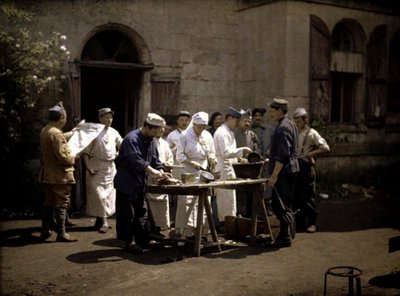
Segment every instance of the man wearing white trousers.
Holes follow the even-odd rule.
[[[170,222],[169,199],[168,194],[163,194],[147,193],[147,200],[150,207],[151,212],[154,223],[158,230],[166,229],[170,228]],[[163,133],[164,134],[165,129],[163,126],[157,133],[157,135],[153,138],[153,142],[155,143],[159,156],[160,161],[165,165],[170,166],[174,165],[174,157],[172,152],[167,141],[162,138]],[[151,179],[150,182],[154,182]],[[165,120],[164,123],[165,126]]]
[[[241,113],[230,106],[225,116],[225,123],[220,126],[216,131],[213,137],[217,160],[216,172],[221,172],[220,180],[236,179],[236,176],[232,164],[238,162],[238,158],[243,156],[243,154],[247,154],[253,151],[248,147],[243,147],[237,148],[234,133],[235,129],[237,128]],[[222,226],[226,216],[236,216],[237,212],[236,198],[236,194],[235,190],[221,189],[215,189],[216,198],[219,223]]]

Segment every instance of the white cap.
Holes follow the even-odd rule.
[[[165,126],[165,120],[160,116],[154,113],[148,113],[148,115],[146,119],[146,122],[151,125],[156,126],[161,126],[159,127]]]
[[[195,124],[203,125],[207,125],[208,123],[209,116],[208,113],[202,111],[197,113],[192,116],[192,122]]]
[[[293,117],[294,115],[294,119],[295,118],[301,117],[307,114],[307,111],[303,108],[297,108],[295,111]]]

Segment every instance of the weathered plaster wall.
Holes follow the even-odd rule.
[[[37,1],[28,7],[37,12],[39,16],[36,28],[46,32],[57,31],[68,36],[67,47],[71,54],[71,60],[78,59],[85,43],[93,34],[97,27],[110,23],[122,25],[134,30],[144,41],[150,56],[141,62],[148,63],[153,63],[155,67],[151,74],[161,76],[166,75],[181,78],[181,100],[178,109],[187,109],[192,112],[200,110],[211,112],[217,110],[223,110],[236,102],[237,44],[236,30],[237,26],[233,7],[236,2],[227,0],[215,1],[185,1],[183,6],[182,1],[149,1]],[[150,100],[150,75],[144,82],[140,108],[142,117],[151,111]]]

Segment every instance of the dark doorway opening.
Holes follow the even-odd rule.
[[[134,124],[140,87],[141,73],[134,70],[94,67],[81,67],[81,117],[87,121],[94,122],[98,122],[98,109],[105,107],[109,107],[115,111],[113,125],[119,132],[123,136],[132,129]]]

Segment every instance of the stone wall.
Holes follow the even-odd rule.
[[[139,123],[143,121],[145,115],[151,111],[151,77],[173,77],[180,80],[180,100],[177,108],[194,112],[202,110],[211,113],[216,110],[223,111],[229,106],[240,108],[265,107],[273,97],[280,96],[288,99],[291,107],[290,115],[299,106],[309,107],[309,51],[310,15],[315,15],[323,20],[331,32],[336,24],[343,19],[352,19],[362,27],[367,41],[374,28],[385,23],[388,29],[388,41],[400,25],[400,16],[374,12],[368,9],[352,9],[334,6],[328,1],[268,1],[262,5],[247,7],[236,0],[172,0],[164,1],[152,0],[130,1],[119,0],[109,1],[74,0],[70,1],[14,1],[38,15],[38,20],[32,28],[47,33],[57,31],[67,36],[67,47],[71,54],[71,60],[78,59],[85,44],[98,29],[108,24],[114,24],[130,30],[141,40],[139,47],[142,63],[154,65],[154,69],[144,75],[138,110]],[[351,168],[355,172],[384,163],[396,162],[398,151],[392,147],[398,147],[398,130],[387,133],[384,128],[371,129],[361,126],[344,127],[329,139],[333,152],[321,161],[320,168],[323,173],[346,171],[351,175]],[[360,167],[354,164],[367,159],[368,163]],[[71,93],[67,92],[62,95],[67,103]],[[364,153],[356,155],[362,145]],[[338,143],[345,147],[334,148]],[[364,147],[375,147],[371,151]],[[368,153],[375,156],[365,158]],[[393,148],[384,150],[385,145]],[[331,135],[322,134],[325,138]],[[348,156],[342,155],[343,150]]]

